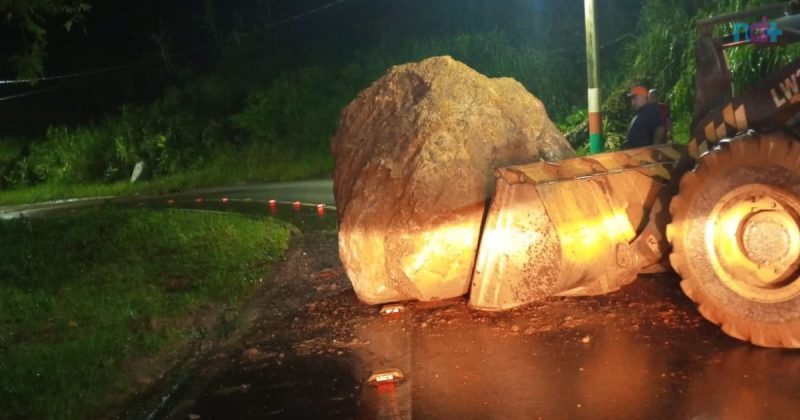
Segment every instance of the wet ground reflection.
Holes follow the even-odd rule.
[[[155,398],[168,401],[152,418],[305,418],[448,418],[467,419],[506,418],[606,418],[795,419],[800,411],[800,351],[760,349],[731,339],[701,317],[679,289],[675,276],[644,276],[617,294],[587,298],[558,298],[510,312],[486,313],[468,309],[464,298],[438,303],[411,303],[402,314],[386,317],[357,301],[338,261],[335,211],[319,217],[312,206],[297,212],[284,202],[273,217],[293,223],[304,233],[301,243],[273,273],[271,280],[250,305],[250,326],[203,359],[180,392],[163,393]],[[273,216],[266,202],[236,199],[223,204],[220,196],[197,203],[187,197],[169,205],[162,200],[131,204],[148,208],[185,208]],[[374,370],[398,367],[407,379],[393,386],[375,387],[364,383]]]
[[[738,346],[714,355],[709,359],[697,365],[702,365],[688,387],[688,399],[677,415],[685,417],[739,419],[755,419],[798,418],[800,411],[800,356],[794,351],[785,351]]]
[[[361,364],[405,367],[409,381],[397,387],[397,401],[388,402],[403,409],[400,418],[726,418],[795,418],[800,408],[800,355],[796,352],[755,348],[729,339],[699,317],[675,287],[674,278],[644,279],[618,294],[599,298],[560,299],[507,314],[479,314],[468,309],[462,300],[443,308],[429,309],[413,304],[408,315],[394,330],[410,327],[410,334],[400,335],[387,330],[392,322],[376,318],[362,327],[359,334],[371,344],[356,353]],[[360,399],[371,409],[363,411],[365,418],[395,418],[383,416],[385,402],[374,389],[365,389]],[[409,352],[382,351],[398,345]]]

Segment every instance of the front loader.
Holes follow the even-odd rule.
[[[698,306],[703,316],[722,327],[728,335],[766,347],[800,348],[800,144],[797,137],[800,106],[800,58],[735,97],[732,92],[731,75],[723,50],[765,39],[764,33],[714,38],[713,27],[749,17],[778,17],[773,21],[782,34],[757,47],[767,48],[800,40],[800,14],[794,14],[796,1],[702,20],[698,23],[696,91],[691,139],[687,146],[669,144],[569,159],[553,163],[545,162],[496,169],[497,188],[486,219],[473,276],[470,305],[480,310],[503,310],[555,295],[593,295],[611,292],[634,280],[638,274],[672,268],[682,277],[681,287]]]

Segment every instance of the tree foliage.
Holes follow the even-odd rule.
[[[349,3],[297,22],[275,28],[271,25],[324,2],[318,0],[270,1],[230,0],[237,8],[217,0],[203,0],[196,23],[211,42],[213,63],[199,72],[185,54],[172,54],[173,45],[180,43],[183,29],[164,25],[156,38],[165,61],[173,68],[170,84],[157,99],[127,104],[88,123],[52,126],[43,141],[38,141],[26,152],[0,151],[0,187],[38,182],[114,181],[126,178],[136,161],[145,161],[150,177],[178,174],[206,166],[214,159],[245,160],[253,149],[285,161],[329,154],[328,141],[335,131],[340,109],[391,66],[446,53],[491,77],[513,76],[544,102],[550,114],[578,150],[585,148],[586,92],[584,33],[575,24],[583,21],[581,2],[490,0],[466,2],[462,0],[380,0]],[[631,114],[623,93],[635,82],[657,88],[672,107],[676,139],[687,139],[694,93],[694,60],[695,22],[701,18],[773,2],[769,0],[613,0],[597,10],[604,120],[608,148],[617,148],[625,135]],[[739,47],[727,51],[737,88],[741,89],[798,56],[798,46],[761,49]],[[75,10],[63,7],[83,7],[86,0],[0,0],[0,10],[15,13],[11,22],[22,23],[25,10],[32,10],[30,20],[41,29],[44,17],[69,21]],[[40,52],[30,50],[25,73],[40,73],[45,41],[40,42]]]
[[[22,44],[19,50],[8,58],[9,62],[13,67],[18,78],[24,79],[40,77],[44,71],[44,60],[47,55],[47,32],[46,28],[48,20],[56,18],[61,19],[64,30],[69,31],[83,23],[91,9],[91,4],[86,0],[0,0],[0,13],[4,18],[5,25],[17,28]]]

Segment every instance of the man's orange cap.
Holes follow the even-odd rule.
[[[642,86],[635,86],[630,89],[630,90],[627,95],[627,97],[640,96],[647,96],[650,94],[649,93],[648,89]]]

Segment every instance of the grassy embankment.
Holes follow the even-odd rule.
[[[221,325],[235,325],[238,310],[288,243],[288,228],[280,223],[227,215],[211,215],[170,211],[122,210],[102,209],[45,219],[27,219],[0,222],[0,395],[0,412],[13,418],[90,418],[112,412],[136,391],[140,391],[181,358],[182,352],[197,339],[217,335]]]

